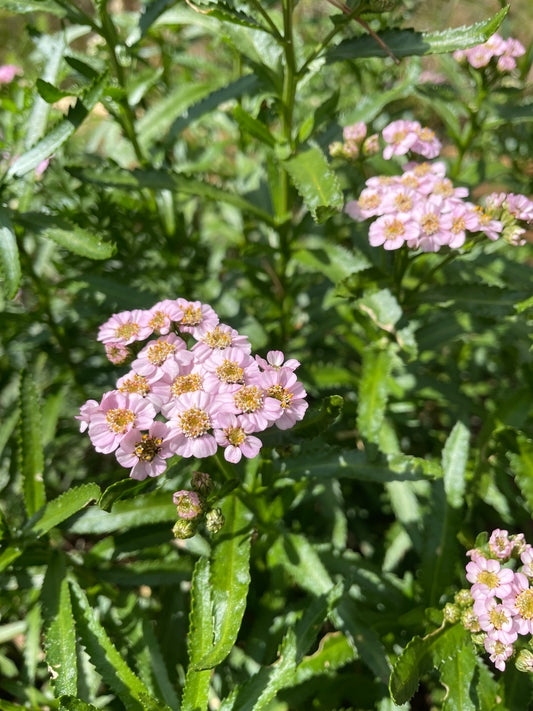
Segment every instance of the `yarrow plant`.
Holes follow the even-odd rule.
[[[462,590],[455,598],[456,606],[450,605],[445,610],[445,616],[459,617],[464,627],[472,633],[474,641],[483,646],[498,670],[504,671],[509,658],[519,655],[520,663],[516,663],[519,669],[531,671],[523,662],[523,657],[531,654],[522,648],[521,639],[528,636],[530,644],[533,640],[533,567],[533,547],[525,541],[524,534],[510,535],[507,530],[496,529],[491,534],[487,544],[467,552],[471,560],[466,566],[466,578],[471,584],[470,591]]]
[[[131,363],[131,370],[119,378],[114,390],[104,393],[100,401],[89,400],[79,409],[80,431],[86,430],[97,452],[114,453],[119,464],[130,470],[130,477],[140,480],[158,476],[166,470],[166,460],[173,456],[204,458],[214,455],[221,446],[226,461],[235,464],[243,458],[257,457],[263,444],[257,434],[273,426],[283,430],[290,428],[303,417],[308,406],[305,390],[293,372],[300,364],[294,358],[286,361],[281,351],[270,351],[265,359],[251,355],[251,345],[246,337],[220,321],[214,310],[208,305],[179,298],[156,303],[151,309],[127,311],[115,314],[100,327],[98,337],[105,347],[109,360],[116,364]]]
[[[395,176],[386,175],[370,177],[357,200],[349,201],[345,207],[345,212],[356,221],[372,220],[369,229],[369,241],[371,246],[392,250],[400,249],[404,244],[411,249],[419,249],[424,252],[438,252],[442,247],[459,248],[464,245],[468,235],[483,234],[493,241],[503,235],[512,245],[524,244],[520,236],[525,232],[525,226],[533,221],[533,203],[523,195],[495,194],[488,197],[484,208],[467,200],[469,192],[466,187],[456,187],[446,175],[445,162],[418,162],[411,160],[402,165],[402,174]],[[382,155],[385,160],[411,153],[421,155],[429,159],[438,157],[442,145],[432,130],[412,121],[394,121],[383,129],[382,134],[385,145]]]
[[[511,71],[516,68],[516,58],[525,55],[525,48],[519,40],[512,38],[505,40],[496,32],[488,41],[465,50],[458,50],[453,53],[454,58],[460,62],[466,62],[475,69],[486,67],[494,60],[497,70],[501,72],[506,72]]]

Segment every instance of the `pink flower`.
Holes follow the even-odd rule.
[[[214,329],[219,322],[219,318],[211,306],[202,303],[198,301],[191,302],[179,297],[178,303],[183,313],[182,319],[179,325],[179,331],[186,333],[191,333],[195,339],[203,332]]]
[[[196,337],[198,341],[191,349],[197,363],[201,363],[211,356],[213,352],[233,348],[239,348],[249,355],[251,351],[251,345],[248,339],[245,335],[240,335],[236,330],[225,324],[219,324],[212,330],[199,329]]]
[[[159,302],[150,309],[147,314],[147,322],[153,333],[164,335],[168,334],[174,323],[181,323],[183,316],[183,312],[177,301],[168,299]]]
[[[92,414],[98,411],[101,405],[95,400],[90,399],[80,407],[80,415],[75,416],[76,419],[80,420],[80,432],[82,433],[86,431],[89,425],[91,418]]]
[[[218,444],[224,447],[224,458],[229,462],[234,463],[238,463],[243,455],[247,458],[254,458],[260,451],[262,444],[260,439],[250,434],[255,430],[240,417],[233,415],[224,414],[219,416],[219,426],[221,429],[214,430],[214,434]]]
[[[91,409],[89,425],[89,436],[97,452],[108,453],[113,452],[119,445],[122,439],[127,432],[134,428],[142,430],[150,428],[156,414],[154,405],[137,394],[122,393],[118,391],[110,391],[104,395],[98,409]]]
[[[489,540],[489,548],[492,554],[502,560],[508,560],[513,552],[514,542],[509,539],[508,531],[506,530],[495,529],[492,533]]]
[[[218,417],[226,406],[223,400],[203,391],[197,391],[184,394],[175,401],[169,412],[172,443],[173,451],[183,457],[206,457],[215,454],[217,447],[216,439],[212,433],[212,429],[218,426]]]
[[[115,365],[121,365],[126,362],[131,355],[129,350],[126,346],[119,344],[110,343],[106,343],[104,347],[108,360]]]
[[[528,578],[522,572],[516,572],[514,577],[511,594],[504,600],[504,605],[509,608],[514,615],[514,623],[517,630],[520,635],[533,634],[533,590],[530,586]]]
[[[404,155],[411,149],[418,139],[418,131],[421,127],[419,123],[415,121],[398,120],[392,122],[383,129],[382,134],[383,138],[387,144],[383,152],[383,157],[386,161],[394,155]]]
[[[268,394],[261,385],[255,384],[243,386],[227,397],[226,413],[232,408],[234,414],[240,414],[240,421],[243,427],[249,432],[258,432],[266,429],[270,426],[279,418],[282,413],[282,407],[279,401],[275,397]]]
[[[416,131],[417,135],[417,139],[411,147],[411,151],[419,154],[427,158],[434,158],[439,155],[442,145],[440,141],[436,137],[434,132],[430,129],[426,127],[421,127]]]
[[[180,517],[187,520],[197,518],[203,511],[202,502],[198,493],[194,491],[181,490],[173,493],[173,502],[177,507],[177,512]]]
[[[502,599],[509,595],[514,577],[513,571],[508,568],[501,568],[499,561],[492,559],[487,559],[480,555],[466,565],[467,576],[466,577],[472,584],[471,593],[475,600],[478,597],[496,596]]]
[[[288,368],[293,371],[300,366],[300,362],[295,359],[284,360],[284,355],[282,351],[268,351],[266,360],[256,355],[255,359],[258,364],[264,371],[271,370],[278,370],[283,367]]]
[[[479,615],[479,624],[481,629],[490,634],[491,637],[507,644],[512,644],[517,638],[518,634],[513,624],[513,618],[509,609],[503,605],[497,603],[493,597],[491,600],[487,601],[484,612]]]
[[[275,422],[278,428],[283,430],[291,428],[296,422],[302,420],[307,409],[306,392],[302,385],[298,380],[294,372],[286,368],[282,368],[279,370],[265,372],[262,377],[262,384],[269,398],[274,398],[280,401],[281,407],[281,414]]]
[[[149,381],[155,381],[162,377],[165,372],[175,375],[190,364],[193,359],[192,353],[188,351],[185,341],[173,332],[149,342],[139,353],[137,358],[133,362],[131,366],[135,372],[146,377]]]
[[[411,218],[410,214],[398,213],[394,215],[384,215],[376,219],[369,227],[369,242],[372,247],[383,245],[384,249],[389,250],[399,249],[406,241],[416,240],[418,236],[419,232],[417,225]]]
[[[238,390],[239,386],[256,382],[260,374],[259,367],[253,358],[246,351],[239,348],[233,347],[218,351],[212,351],[211,356],[202,363],[206,371],[204,382],[206,391],[231,392]]]
[[[155,477],[164,472],[167,466],[165,460],[173,455],[168,439],[168,427],[164,422],[154,421],[149,428],[148,433],[144,433],[138,428],[132,429],[124,435],[115,454],[118,461],[122,466],[127,468],[131,467],[130,477],[139,480],[144,480],[147,476]]]
[[[372,188],[364,188],[358,200],[348,202],[345,207],[345,212],[356,221],[363,221],[370,217],[382,214],[382,210],[383,190]]]
[[[500,671],[504,671],[506,666],[506,660],[513,654],[513,648],[512,644],[507,644],[496,639],[488,635],[484,642],[484,646],[486,650],[490,655],[490,659]]]
[[[0,84],[8,83],[12,82],[16,75],[21,75],[23,72],[21,68],[15,65],[0,65]]]
[[[147,312],[142,310],[136,310],[132,311],[126,311],[115,314],[106,322],[100,326],[97,340],[106,344],[110,344],[126,346],[136,341],[141,341],[150,336],[151,330],[147,322]]]

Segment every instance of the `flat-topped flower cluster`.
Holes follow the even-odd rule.
[[[485,550],[474,549],[467,552],[471,560],[466,566],[466,577],[471,584],[470,593],[473,603],[463,614],[462,623],[472,632],[481,634],[485,650],[489,653],[491,660],[499,670],[504,670],[508,659],[515,651],[515,644],[519,636],[533,635],[533,547],[526,543],[523,533],[511,537],[506,530],[495,529],[492,533]]]
[[[263,445],[257,434],[274,425],[286,430],[302,419],[307,408],[306,393],[294,372],[300,363],[293,359],[285,360],[282,351],[269,351],[266,359],[252,355],[248,338],[220,321],[212,306],[179,298],[159,302],[150,309],[126,311],[114,315],[100,327],[98,338],[104,345],[109,359],[116,364],[130,362],[131,370],[118,379],[115,389],[104,394],[100,402],[89,400],[80,408],[80,431],[87,431],[97,452],[114,453],[120,465],[131,469],[130,476],[139,480],[160,475],[166,468],[165,460],[175,454],[185,457],[209,457],[222,447],[226,461],[238,463],[242,456],[253,459]],[[139,343],[146,342],[139,350]]]
[[[405,246],[427,252],[437,252],[443,247],[458,248],[464,245],[468,234],[482,233],[492,241],[502,236],[513,245],[524,243],[520,236],[526,231],[524,226],[533,222],[533,203],[523,195],[503,194],[489,196],[485,209],[467,200],[469,192],[466,187],[455,187],[450,179],[446,177],[446,167],[443,161],[425,162],[408,161],[403,165],[401,174],[375,176],[368,179],[358,199],[347,202],[344,212],[357,221],[372,220],[369,229],[369,243],[391,251]],[[431,129],[421,127],[417,121],[397,120],[385,127],[381,133],[385,144],[382,154],[384,159],[415,153],[429,159],[438,157],[442,145]]]
[[[497,32],[484,43],[475,46],[465,50],[458,50],[453,53],[453,57],[458,61],[465,61],[475,69],[479,69],[487,66],[494,59],[497,69],[502,72],[507,71],[511,71],[516,68],[516,63],[515,58],[525,55],[525,49],[519,40],[511,38],[505,40]]]

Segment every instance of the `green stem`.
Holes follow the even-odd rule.
[[[269,26],[275,38],[279,43],[283,44],[283,37],[274,22],[271,17],[263,7],[259,1],[260,0],[251,0],[251,2],[256,9],[262,16],[265,20]]]
[[[309,66],[327,47],[335,36],[337,34],[341,31],[348,22],[356,16],[357,6],[349,14],[344,16],[345,22],[341,24],[336,25],[316,47],[307,58],[298,71],[298,77],[303,77]]]

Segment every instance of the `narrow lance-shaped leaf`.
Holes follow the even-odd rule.
[[[471,25],[437,32],[421,32],[410,29],[385,31],[379,34],[382,41],[397,58],[405,57],[413,55],[426,55],[452,52],[459,49],[465,49],[485,42],[497,31],[509,9],[508,5],[491,18]],[[374,57],[387,57],[387,52],[370,35],[344,41],[326,53],[326,61],[330,63],[341,60]]]
[[[388,351],[369,347],[365,352],[363,358],[361,380],[359,391],[357,426],[362,437],[377,445],[381,427],[384,419],[388,393],[388,380],[391,369],[391,357]]]
[[[66,574],[66,567],[63,553],[53,550],[41,593],[41,599],[43,611],[46,658],[56,696],[67,694],[77,695],[77,672],[76,633],[72,611],[69,586]]]
[[[249,564],[251,531],[249,525],[249,513],[237,496],[229,496],[222,507],[225,523],[214,549],[211,565],[211,586],[213,605],[214,629],[214,643],[210,651],[192,667],[198,670],[212,668],[221,663],[230,652],[235,642],[242,623],[250,580]]]
[[[344,203],[343,195],[338,181],[325,156],[319,148],[314,147],[282,163],[282,164],[315,220],[320,222],[341,209]]]
[[[165,704],[160,704],[152,698],[146,686],[133,672],[124,660],[123,656],[114,645],[96,616],[83,590],[75,580],[71,580],[72,604],[76,627],[77,631],[93,665],[113,692],[119,697],[128,711],[144,711],[147,704],[153,708],[168,708]]]
[[[96,483],[88,483],[71,488],[48,503],[32,517],[24,529],[24,533],[33,535],[39,537],[64,521],[79,511],[93,501],[97,500],[100,495],[100,489]]]
[[[23,372],[21,376],[19,398],[20,411],[19,430],[20,464],[20,470],[22,475],[24,500],[28,516],[33,516],[39,508],[45,504],[45,492],[43,480],[44,457],[42,448],[41,437],[40,408],[36,386],[29,372]]]
[[[197,671],[192,667],[204,657],[208,655],[213,645],[213,626],[212,605],[210,581],[210,564],[208,558],[202,557],[196,563],[193,576],[191,592],[191,606],[189,618],[188,648],[189,654],[189,667],[186,677],[182,700],[182,705],[185,710],[192,709],[203,711],[208,708],[208,697],[211,669]]]
[[[0,273],[3,293],[7,299],[13,299],[17,293],[21,278],[21,270],[18,247],[16,240],[16,236],[12,225],[10,212],[3,207],[0,207]]]
[[[98,77],[84,94],[69,111],[66,117],[62,119],[33,147],[12,163],[7,173],[8,177],[20,177],[32,170],[44,160],[52,155],[79,127],[94,107],[102,95],[106,86],[108,75],[105,73]]]
[[[453,508],[458,508],[462,506],[466,483],[465,477],[469,446],[470,433],[467,427],[461,422],[457,422],[447,440],[442,453],[442,463],[444,474],[444,486],[448,504]]]

